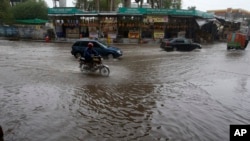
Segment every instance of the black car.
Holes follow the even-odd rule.
[[[160,48],[164,49],[166,51],[191,51],[195,49],[200,49],[203,47],[200,44],[192,42],[192,40],[191,39],[183,38],[171,38],[169,39],[163,39],[161,43]]]
[[[84,55],[84,52],[87,47],[89,42],[93,43],[94,47],[94,49],[104,58],[108,58],[106,59],[113,58],[118,58],[122,56],[123,55],[122,50],[116,47],[112,47],[107,45],[103,42],[98,40],[82,39],[78,40],[72,45],[72,47],[71,54],[77,58],[78,58]]]

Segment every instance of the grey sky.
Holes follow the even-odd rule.
[[[196,9],[199,10],[204,11],[211,10],[224,9],[231,8],[235,9],[239,8],[250,11],[250,0],[183,0],[183,9],[187,9],[187,7],[192,6],[196,6]]]
[[[250,0],[182,0],[183,3],[182,8],[183,9],[187,9],[187,7],[192,6],[196,6],[196,9],[199,10],[204,11],[204,12],[208,10],[212,10],[223,9],[232,8],[236,9],[239,8],[250,11]],[[72,1],[74,0],[65,0],[67,1],[67,5],[68,7],[72,7],[73,6]],[[52,0],[45,0],[50,8],[51,7],[53,6]]]

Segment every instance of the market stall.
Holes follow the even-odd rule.
[[[117,35],[117,17],[106,15],[106,16],[104,15],[100,17],[100,31],[99,36],[102,38],[110,38],[113,39],[111,40],[116,39]]]
[[[121,16],[119,17],[118,18],[118,35],[122,37],[123,38],[125,38],[126,41],[131,42],[138,42],[138,40],[140,37],[140,31],[141,21],[141,17],[139,16]],[[127,37],[128,40],[126,40]]]
[[[90,17],[83,16],[79,18],[81,19],[80,22],[80,38],[98,38],[99,26],[99,21],[98,17],[90,16],[92,17]]]

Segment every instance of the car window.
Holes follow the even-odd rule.
[[[99,43],[100,47],[107,48],[108,46],[105,42],[101,41],[98,41],[98,45]]]
[[[185,43],[190,43],[190,41],[186,39],[185,41],[184,39]]]
[[[80,44],[80,42],[76,42],[72,45],[75,46],[79,46]]]
[[[82,41],[80,46],[83,47],[87,47],[89,42],[86,41]]]
[[[184,43],[184,40],[180,39],[178,39],[174,42],[179,43]]]
[[[103,41],[99,41],[101,40],[97,41],[103,45],[107,46],[107,43]]]
[[[95,42],[93,42],[94,48],[100,48],[100,47],[99,43]]]

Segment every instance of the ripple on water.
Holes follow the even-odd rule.
[[[78,124],[82,125],[82,129],[89,132],[95,136],[102,136],[105,138],[109,138],[124,139],[128,140],[146,137],[150,134],[152,128],[150,122],[152,119],[151,115],[152,113],[152,109],[155,105],[155,102],[150,95],[153,90],[152,85],[146,85],[116,85],[112,86],[102,85],[86,85],[76,90],[74,96],[74,100],[77,106],[71,109],[77,113],[75,118],[84,119],[84,120]]]

